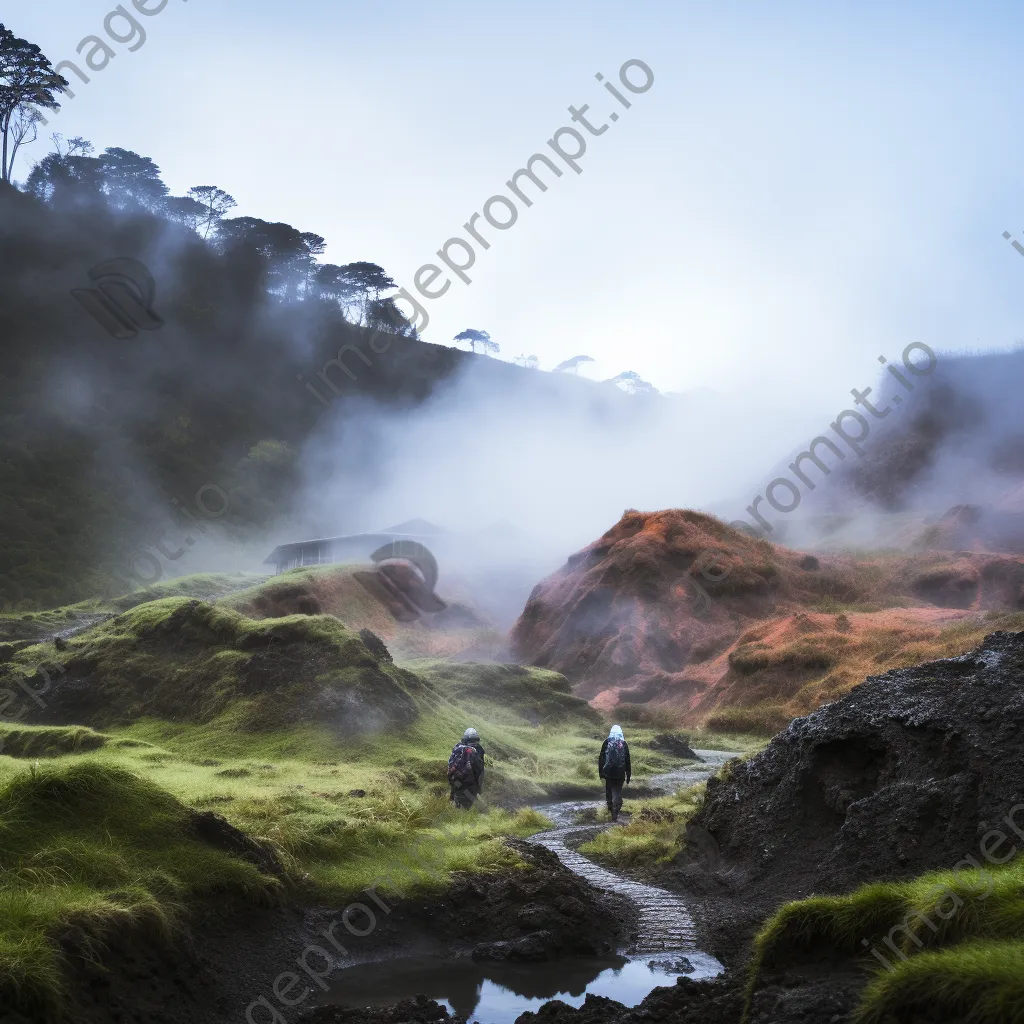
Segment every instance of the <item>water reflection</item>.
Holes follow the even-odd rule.
[[[533,1010],[554,997],[573,1005],[581,1005],[588,992],[608,996],[630,1007],[638,1004],[655,986],[672,984],[681,973],[696,978],[718,974],[719,966],[713,959],[695,951],[637,958],[618,956],[567,958],[537,964],[477,963],[468,958],[414,957],[360,964],[343,970],[333,977],[330,990],[320,1002],[351,1007],[388,1005],[421,994],[447,1005],[453,1013],[486,1024],[511,1024],[524,1011]]]

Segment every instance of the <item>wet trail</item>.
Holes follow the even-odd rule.
[[[639,911],[637,938],[632,948],[618,954],[595,957],[565,957],[543,962],[478,962],[467,956],[413,955],[369,961],[348,966],[333,976],[330,989],[316,1002],[352,1007],[385,1006],[416,995],[426,995],[470,1022],[482,1024],[513,1024],[524,1011],[539,1009],[548,999],[559,999],[573,1006],[581,1006],[588,993],[611,998],[633,1007],[657,986],[670,985],[682,974],[694,979],[713,977],[724,969],[717,959],[697,948],[697,932],[684,901],[677,895],[659,887],[633,881],[603,868],[577,852],[576,847],[612,824],[574,824],[579,812],[602,807],[601,800],[575,800],[537,806],[556,826],[527,840],[553,852],[566,867],[602,890],[626,896]],[[649,779],[648,788],[668,794],[703,781],[733,754],[701,750],[705,763]]]
[[[685,953],[692,962],[707,957],[706,973],[717,973],[721,968],[717,960],[696,950],[697,933],[691,916],[681,897],[664,889],[628,879],[600,866],[577,852],[576,848],[600,832],[612,827],[611,823],[575,825],[571,823],[579,812],[587,808],[601,808],[602,801],[570,801],[556,804],[537,805],[536,809],[553,820],[558,827],[535,835],[528,840],[553,852],[565,866],[600,889],[627,897],[638,910],[638,938],[633,953],[640,955],[670,951]],[[700,749],[697,753],[706,761],[698,768],[688,768],[651,778],[650,787],[670,794],[702,781],[734,754]]]

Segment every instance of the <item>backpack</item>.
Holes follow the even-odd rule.
[[[474,768],[477,755],[475,748],[470,745],[459,743],[454,748],[449,759],[447,773],[449,784],[456,788],[462,788],[475,781],[476,775]]]
[[[604,770],[606,774],[611,773],[616,774],[625,772],[626,757],[625,752],[625,744],[623,740],[616,739],[608,742],[604,757]]]

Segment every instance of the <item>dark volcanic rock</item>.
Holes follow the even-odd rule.
[[[661,749],[679,757],[702,762],[703,760],[690,746],[688,737],[680,734],[666,734],[655,735],[649,743],[652,748]]]
[[[304,1024],[431,1024],[438,1021],[448,1021],[452,1019],[446,1008],[435,1001],[421,996],[416,996],[389,1007],[377,1008],[344,1008],[333,1006],[324,1006],[311,1011],[302,1017]]]
[[[738,1024],[742,1010],[742,987],[737,979],[727,976],[719,980],[698,982],[681,976],[674,985],[655,988],[637,1007],[629,1008],[614,1000],[588,993],[583,1006],[574,1008],[558,999],[546,1003],[535,1012],[527,1012],[517,1018],[516,1024],[653,1024],[657,1022],[676,1024]],[[787,1024],[798,1019],[808,1024],[829,1018],[777,1016],[772,1018],[760,1018],[755,1015],[752,1024]]]
[[[473,961],[496,962],[542,962],[550,958],[557,950],[552,933],[545,930],[540,930],[513,941],[502,941],[480,944],[473,949],[472,956]]]
[[[980,843],[986,835],[990,850],[999,843],[989,830],[1001,830],[1010,840],[999,849],[1004,854],[1024,833],[1024,633],[993,633],[978,649],[962,656],[868,678],[844,698],[795,721],[757,756],[735,764],[719,779],[709,779],[706,805],[695,819],[720,845],[732,893],[770,893],[773,904],[815,891],[846,891],[867,880],[897,878],[956,865],[968,854],[980,859]]]
[[[359,630],[359,637],[373,656],[379,660],[391,663],[393,659],[391,654],[382,639],[370,630],[365,628]]]

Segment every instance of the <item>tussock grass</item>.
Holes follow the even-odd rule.
[[[786,965],[813,949],[828,948],[856,958],[879,974],[864,992],[855,1020],[863,1024],[913,1019],[913,1013],[929,1013],[928,1019],[955,1019],[990,1024],[1024,1020],[1024,1014],[1007,1016],[1008,1007],[1024,1008],[1024,857],[1004,865],[934,872],[907,881],[869,884],[846,896],[816,896],[780,907],[756,937],[748,990],[748,1005],[763,970]],[[891,966],[887,967],[870,950],[874,950]]]
[[[601,795],[595,759],[607,730],[600,715],[576,697],[558,672],[504,665],[417,663],[417,673],[379,659],[332,614],[294,615],[254,620],[222,604],[171,595],[140,604],[70,640],[58,655],[50,643],[18,650],[0,671],[25,673],[47,659],[62,661],[68,677],[89,679],[88,727],[0,726],[0,930],[0,1002],[37,1017],[60,1008],[62,961],[54,937],[71,927],[91,954],[112,930],[139,929],[154,936],[171,936],[197,903],[265,900],[289,895],[343,905],[374,881],[385,898],[444,890],[454,871],[516,870],[522,862],[504,840],[550,827],[544,817],[516,806],[550,799],[566,788]],[[295,891],[236,856],[204,844],[191,830],[195,809],[213,810],[252,838],[273,847]],[[455,810],[447,799],[446,766],[451,748],[470,724],[480,731],[487,754],[484,800],[470,811]],[[636,776],[671,769],[681,760],[648,746],[652,730],[630,729]],[[44,766],[22,760],[47,756]]]
[[[529,835],[551,825],[534,811],[501,807],[545,799],[566,785],[581,786],[580,763],[591,765],[593,793],[600,794],[595,760],[606,729],[578,706],[556,673],[508,672],[487,665],[474,683],[471,666],[461,666],[455,676],[428,672],[415,691],[417,714],[412,722],[347,737],[326,726],[306,723],[254,732],[228,728],[225,716],[202,723],[147,718],[103,732],[104,744],[88,751],[65,741],[75,730],[17,727],[29,734],[63,736],[66,748],[39,770],[14,757],[0,756],[0,957],[0,974],[9,979],[0,999],[31,1015],[53,1012],[60,1003],[61,958],[52,938],[71,920],[97,949],[111,928],[139,927],[154,935],[171,934],[193,903],[209,898],[268,899],[277,895],[282,884],[228,854],[208,848],[182,830],[190,808],[212,809],[253,838],[272,844],[304,898],[344,905],[375,880],[384,899],[444,890],[453,871],[513,870],[523,865],[502,838]],[[483,805],[463,813],[448,803],[445,769],[450,749],[470,723],[479,729],[488,752]],[[651,733],[632,732],[637,771],[673,767],[680,760],[643,749]],[[532,726],[522,710],[553,709],[552,722]],[[50,793],[49,802],[16,796],[36,789]],[[472,692],[472,711],[456,702]]]
[[[92,678],[87,704],[81,708],[85,724],[105,726],[148,715],[171,720],[210,722],[223,717],[222,726],[244,731],[263,730],[309,721],[335,721],[347,734],[412,720],[417,712],[413,696],[423,685],[415,675],[373,657],[358,635],[329,615],[295,616],[257,622],[233,610],[194,599],[172,597],[144,603],[68,641],[66,650],[52,653],[47,644],[20,651],[9,665],[0,665],[0,685],[17,670],[32,674],[35,666],[49,658],[64,663],[67,673]]]
[[[190,811],[170,794],[122,768],[81,760],[11,773],[0,790],[0,1003],[34,1014],[53,1017],[62,1007],[60,934],[72,928],[83,953],[94,952],[112,930],[133,930],[168,937],[179,925],[184,908],[196,898],[216,895],[219,901],[267,901],[277,897],[281,882],[261,874],[254,866],[202,842],[190,832]]]
[[[671,862],[683,851],[686,845],[686,823],[703,806],[706,785],[702,783],[671,796],[642,801],[635,805],[629,824],[601,832],[592,840],[580,847],[580,852],[606,865],[623,868]]]
[[[720,731],[727,734],[733,732],[760,738],[762,742],[788,726],[794,716],[781,704],[767,702],[748,707],[732,706],[722,707],[709,715],[705,721],[706,728]]]
[[[64,754],[98,749],[107,742],[107,737],[85,726],[47,726],[13,725],[0,721],[0,752],[11,757],[27,758],[52,757]]]
[[[893,1020],[912,1020],[926,1014],[929,1020],[954,1020],[980,1024],[1024,1024],[1024,941],[972,941],[941,951],[923,953],[904,961],[898,962],[869,985],[853,1018],[855,1024],[881,1024]]]
[[[721,705],[705,716],[704,727],[725,732],[744,732],[768,737],[786,728],[792,719],[809,714],[825,703],[841,698],[867,677],[940,659],[959,656],[979,645],[987,634],[997,630],[1016,631],[1024,630],[1024,612],[963,612],[964,618],[946,625],[939,619],[892,612],[878,614],[867,607],[849,607],[849,614],[835,605],[836,615],[804,614],[749,629],[729,656],[729,664],[740,682],[727,691]]]
[[[226,596],[265,581],[269,576],[235,575],[212,573],[200,573],[160,581],[110,601],[110,606],[117,611],[126,611],[145,603],[170,597],[181,597],[198,598],[207,601]]]
[[[573,695],[567,679],[560,673],[544,669],[502,664],[482,664],[426,660],[409,662],[408,667],[444,691],[449,698],[470,712],[478,711],[510,725],[534,724],[571,725],[583,728],[599,727],[604,723],[601,715],[584,700]]]

